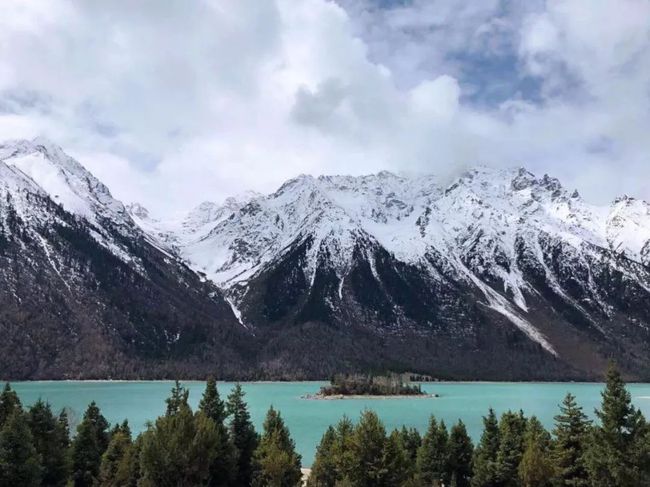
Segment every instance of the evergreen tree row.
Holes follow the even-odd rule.
[[[39,400],[25,412],[17,395],[7,383],[0,397],[0,487],[65,486],[88,487],[293,486],[301,483],[301,458],[279,412],[272,408],[268,412],[261,437],[254,429],[241,386],[237,384],[225,402],[221,399],[214,380],[209,380],[197,411],[193,412],[188,403],[189,391],[176,382],[166,403],[166,412],[134,439],[127,422],[111,427],[94,402],[88,406],[72,440],[70,440],[67,415],[63,411],[57,418],[48,404]]]
[[[443,422],[431,417],[426,434],[421,439],[417,431],[404,428],[387,434],[378,417],[373,412],[365,411],[356,427],[346,417],[335,427],[330,427],[322,437],[308,482],[309,487],[359,486],[364,487],[377,486],[530,487],[629,487],[650,486],[650,429],[643,415],[632,405],[630,395],[617,369],[610,367],[600,409],[596,411],[599,422],[592,425],[572,394],[567,394],[556,417],[554,430],[550,434],[536,417],[526,418],[522,412],[507,411],[499,419],[491,408],[484,418],[484,429],[478,445],[474,447],[461,420],[449,430]]]
[[[321,439],[307,484],[311,487],[453,486],[458,487],[625,487],[650,486],[650,428],[642,414],[634,406],[619,373],[612,367],[608,372],[601,408],[596,411],[598,421],[593,425],[569,393],[563,401],[552,432],[547,431],[537,418],[510,411],[498,418],[492,409],[484,418],[484,429],[478,444],[474,446],[461,420],[449,428],[433,416],[424,435],[405,427],[388,433],[375,412],[365,410],[356,424],[347,418],[328,428]],[[131,487],[175,486],[294,487],[302,484],[301,457],[279,412],[270,407],[260,436],[253,427],[242,388],[237,384],[224,402],[220,397],[214,380],[209,380],[196,412],[188,404],[188,391],[176,382],[166,403],[166,412],[134,439],[127,422],[111,427],[95,403],[89,405],[71,440],[66,412],[55,415],[49,404],[39,400],[25,411],[16,393],[7,384],[0,396],[0,487],[20,486]]]

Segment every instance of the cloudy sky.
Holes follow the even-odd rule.
[[[550,173],[594,202],[606,202],[623,193],[650,199],[650,2],[646,0],[485,0],[469,2],[458,0],[146,0],[3,0],[0,21],[0,139],[48,136],[93,171],[124,202],[139,200],[159,214],[183,210],[205,200],[222,201],[226,196],[248,189],[271,191],[287,178],[302,174],[364,174],[385,169],[405,173],[437,173],[445,181],[471,165],[524,166],[537,173]]]

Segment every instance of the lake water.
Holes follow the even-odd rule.
[[[316,447],[327,426],[336,423],[344,414],[356,421],[361,411],[368,408],[376,411],[388,429],[407,425],[425,432],[430,414],[446,421],[448,426],[461,419],[465,422],[469,433],[476,442],[482,432],[482,417],[491,406],[500,414],[508,409],[523,410],[528,415],[535,415],[548,427],[552,427],[553,417],[558,411],[558,405],[569,390],[575,395],[587,414],[594,418],[593,410],[599,405],[602,384],[570,383],[430,383],[422,385],[425,391],[440,394],[439,398],[418,398],[315,400],[300,399],[303,395],[317,392],[323,382],[276,382],[272,383],[243,383],[253,422],[259,431],[267,409],[272,405],[282,413],[303,458],[303,466],[311,465]],[[56,410],[66,407],[72,411],[72,421],[78,420],[89,402],[95,400],[108,420],[112,423],[128,419],[134,432],[143,431],[146,422],[164,413],[165,401],[173,382],[105,382],[45,381],[11,383],[25,405],[29,405],[39,398],[49,401]],[[646,416],[650,418],[650,384],[630,384],[629,388],[634,402]],[[204,382],[187,381],[182,384],[190,390],[190,401],[193,408],[197,405],[204,388]],[[225,398],[233,383],[218,383],[219,393]]]

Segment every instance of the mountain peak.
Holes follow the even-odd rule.
[[[149,219],[150,215],[148,209],[138,202],[134,202],[126,206],[127,211],[132,215],[137,217],[141,219]]]

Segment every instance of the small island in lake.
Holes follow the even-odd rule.
[[[381,398],[402,397],[437,397],[437,394],[429,394],[423,391],[420,384],[414,384],[405,379],[403,375],[397,374],[381,375],[381,376],[357,374],[338,374],[331,379],[329,386],[323,386],[317,394],[304,396],[308,399],[335,399],[354,398],[377,397]]]

